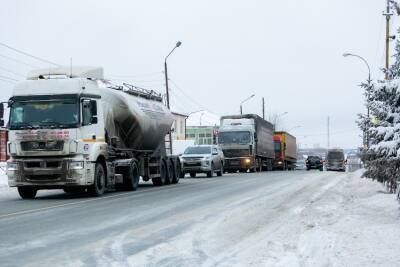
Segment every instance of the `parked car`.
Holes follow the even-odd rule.
[[[196,173],[206,173],[208,177],[212,177],[216,171],[217,176],[222,176],[224,168],[224,155],[221,149],[216,145],[197,145],[195,146],[191,146],[186,149],[181,157],[182,162],[183,166],[183,174],[189,173],[191,178],[196,177]]]
[[[306,170],[306,166],[305,161],[304,159],[300,159],[296,161],[296,165],[295,170]]]
[[[326,170],[328,171],[332,170],[339,171],[346,171],[346,162],[343,150],[341,149],[330,149],[327,154],[326,161]]]
[[[316,169],[320,169],[318,170],[323,171],[323,159],[318,156],[308,156],[308,157],[306,161],[306,166],[307,170]]]

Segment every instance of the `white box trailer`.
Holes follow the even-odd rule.
[[[136,190],[141,176],[144,181],[152,180],[154,185],[161,185],[178,183],[181,165],[178,157],[166,152],[165,136],[170,134],[173,118],[171,112],[163,103],[161,95],[154,92],[125,84],[121,86],[114,86],[104,81],[102,68],[80,67],[82,68],[62,68],[38,70],[30,73],[27,80],[17,84],[9,101],[10,110],[8,151],[10,156],[7,166],[9,186],[17,187],[21,198],[34,198],[39,189],[63,189],[67,192],[88,191],[91,195],[100,196],[107,190],[121,189],[128,190]]]

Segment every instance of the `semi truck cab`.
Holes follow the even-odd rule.
[[[238,170],[242,171],[246,171],[251,168],[254,164],[255,150],[255,142],[256,138],[255,133],[251,126],[244,125],[240,126],[230,127],[226,126],[219,129],[218,138],[218,143],[222,149],[225,157],[225,168],[228,172]]]
[[[32,76],[30,80],[17,84],[9,101],[10,108],[8,152],[11,157],[7,164],[7,173],[10,186],[17,187],[22,191],[29,191],[34,186],[38,186],[42,189],[60,188],[66,188],[74,186],[85,186],[93,184],[95,164],[100,157],[106,157],[107,149],[104,126],[103,112],[101,104],[103,100],[96,92],[97,85],[95,81],[80,78],[70,79],[48,79]]]

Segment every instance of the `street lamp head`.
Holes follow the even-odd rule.
[[[177,47],[181,46],[182,42],[180,41],[179,40],[176,44],[176,48]]]
[[[255,96],[255,94],[253,94],[250,96],[251,98]]]
[[[351,56],[351,54],[349,53],[345,53],[344,52],[343,57]]]

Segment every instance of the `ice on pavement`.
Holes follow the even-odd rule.
[[[2,188],[8,187],[8,179],[6,173],[6,168],[5,163],[1,162],[3,163],[0,163],[0,192]]]
[[[396,266],[400,261],[398,250],[400,240],[399,213],[398,205],[393,195],[385,193],[381,185],[375,182],[360,178],[362,171],[337,175],[324,174],[320,181],[316,179],[304,180],[294,186],[289,184],[283,189],[271,190],[268,195],[264,193],[257,194],[232,203],[216,216],[203,220],[174,238],[158,244],[128,257],[128,262],[134,266],[161,266],[175,263],[190,266],[351,266]]]

